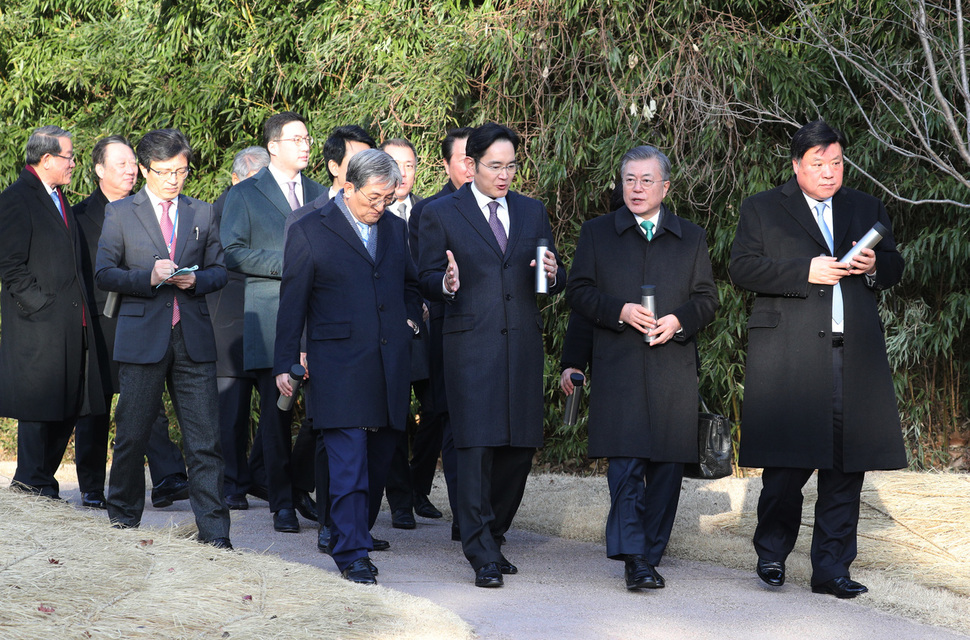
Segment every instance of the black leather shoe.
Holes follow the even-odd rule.
[[[232,551],[233,547],[231,543],[229,538],[224,537],[220,537],[207,541],[206,543],[218,549],[222,549]]]
[[[655,568],[647,562],[644,555],[626,555],[625,562],[625,577],[626,589],[631,590],[645,588],[650,589],[663,588],[663,585],[657,583]]]
[[[318,550],[321,552],[329,555],[331,552],[331,532],[329,527],[322,525],[319,530],[318,535]]]
[[[189,498],[189,486],[187,478],[179,474],[168,476],[152,489],[151,494],[152,505],[156,508],[161,508],[168,507],[176,501],[185,500]]]
[[[385,540],[377,539],[372,537],[372,545],[374,551],[383,551],[389,549],[390,545],[389,541]]]
[[[392,512],[392,527],[394,528],[411,530],[416,528],[416,522],[414,516],[410,510],[403,509]]]
[[[842,599],[848,599],[853,598],[861,594],[868,592],[868,588],[861,584],[845,576],[840,576],[818,585],[812,586],[812,593],[830,594]]]
[[[763,560],[759,557],[756,571],[759,578],[768,585],[776,587],[784,585],[785,580],[785,567],[784,562]]]
[[[495,562],[488,563],[476,570],[475,585],[477,587],[490,588],[503,586],[504,582],[500,568]]]
[[[379,571],[377,567],[371,560],[369,557],[366,557],[365,560],[367,562],[368,566],[375,577],[379,575]]]
[[[414,509],[415,514],[421,517],[433,519],[439,519],[443,517],[443,513],[432,504],[427,496],[417,492],[413,493]]]
[[[81,494],[81,507],[100,509],[106,509],[106,502],[104,494],[102,491],[95,491],[91,492],[85,492]]]
[[[451,529],[451,541],[461,541],[461,536],[459,527],[457,523],[453,521]]]
[[[233,494],[229,494],[225,496],[225,500],[228,510],[248,510],[249,504],[245,494],[243,493],[237,493]]]
[[[342,571],[342,575],[345,579],[359,584],[376,585],[377,583],[375,576],[367,562],[367,558],[359,558]]]
[[[295,489],[293,492],[293,503],[295,508],[301,516],[310,521],[317,522],[319,518],[318,513],[317,504],[306,491]]]
[[[268,491],[266,487],[257,485],[252,485],[249,489],[247,493],[257,498],[268,502],[269,498],[268,495]]]
[[[657,588],[665,588],[665,580],[662,575],[658,572],[654,566],[651,566],[652,573],[655,581],[657,585]]]
[[[503,555],[498,563],[497,563],[501,573],[504,575],[513,575],[518,573],[518,568],[514,565]]]
[[[295,509],[291,508],[283,508],[275,512],[273,517],[274,525],[274,529],[278,532],[297,533],[301,530],[297,519]]]

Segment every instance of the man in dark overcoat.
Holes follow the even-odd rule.
[[[538,238],[549,242],[540,267],[545,271],[550,295],[565,288],[566,272],[555,251],[547,212],[541,202],[508,190],[516,170],[517,134],[507,127],[487,122],[468,136],[465,162],[474,172],[474,179],[451,195],[437,199],[425,208],[420,225],[420,274],[423,293],[428,300],[446,301],[443,323],[444,375],[458,461],[458,517],[463,550],[476,573],[476,586],[501,587],[504,575],[516,573],[518,569],[502,555],[499,541],[508,529],[520,503],[534,452],[543,443],[543,328],[535,290],[535,261]]]
[[[302,334],[306,331],[306,356],[309,370],[313,371],[312,383],[306,388],[308,413],[315,429],[320,430],[329,464],[332,531],[330,554],[345,578],[358,583],[375,584],[376,569],[368,556],[374,545],[369,532],[379,512],[387,471],[399,434],[405,427],[410,401],[410,343],[420,330],[421,302],[415,270],[407,248],[407,228],[403,220],[383,212],[401,178],[396,162],[382,150],[364,150],[350,160],[344,186],[321,210],[307,214],[290,227],[285,245],[275,352],[276,383],[282,395],[293,395],[288,372],[300,355]]]
[[[611,506],[606,532],[608,558],[625,561],[625,581],[628,589],[663,588],[666,582],[656,570],[668,542],[675,517],[685,463],[697,463],[698,365],[695,335],[713,320],[718,302],[704,230],[671,212],[662,202],[670,186],[670,162],[662,152],[651,146],[638,146],[626,153],[621,161],[624,207],[583,224],[567,289],[567,300],[572,309],[592,324],[592,360],[595,372],[591,391],[588,428],[590,457],[608,457]],[[641,286],[655,285],[656,315],[641,306]]]
[[[80,245],[76,221],[61,188],[70,183],[75,164],[71,133],[52,124],[32,131],[25,148],[25,166],[16,182],[0,194],[0,327],[0,416],[18,419],[17,467],[11,487],[59,499],[59,485],[54,475],[60,463],[79,415],[104,411],[97,352],[93,347],[94,339],[89,303],[83,284]]]
[[[792,138],[791,155],[795,177],[781,186],[749,197],[742,204],[731,255],[730,274],[735,285],[756,293],[748,324],[749,341],[741,428],[740,465],[764,468],[754,544],[758,556],[757,573],[768,585],[779,586],[785,581],[785,561],[794,546],[801,522],[803,486],[818,468],[818,494],[811,552],[813,591],[848,599],[868,590],[850,578],[849,567],[856,555],[860,494],[866,470],[903,468],[907,464],[882,325],[877,308],[878,293],[900,282],[904,261],[897,251],[884,205],[870,195],[842,186],[846,137],[821,119],[803,126]],[[838,260],[878,221],[887,231],[879,243],[845,264]]]

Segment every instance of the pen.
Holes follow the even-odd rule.
[[[199,239],[199,228],[197,225],[194,229],[195,237],[196,241],[197,240]]]

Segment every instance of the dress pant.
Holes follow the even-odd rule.
[[[162,391],[167,386],[180,425],[188,470],[189,496],[202,542],[229,536],[229,513],[223,498],[223,460],[221,454],[218,418],[218,402],[215,362],[198,363],[191,360],[185,348],[181,323],[172,328],[170,342],[163,358],[158,363],[146,364],[121,363],[119,372],[120,396],[116,411],[117,433],[107,499],[108,513],[111,522],[128,528],[140,525],[145,500],[144,459],[147,441],[162,404]]]
[[[332,529],[332,557],[341,572],[356,560],[365,557],[373,547],[370,529],[376,521],[380,508],[387,472],[399,433],[389,428],[370,430],[349,427],[348,429],[322,429],[322,438],[329,461]]]
[[[651,565],[659,565],[669,541],[678,506],[684,467],[683,463],[655,462],[640,458],[610,457],[607,476],[611,499],[611,506],[606,525],[606,538],[607,554],[609,558],[623,560],[625,555],[644,555]]]
[[[255,386],[255,380],[250,377],[217,377],[221,447],[225,463],[223,495],[245,494],[249,491],[252,481],[247,455],[251,438],[250,415],[252,393]]]
[[[80,492],[104,492],[105,486],[108,442],[110,425],[110,413],[84,416],[78,419],[75,429],[75,460]],[[163,406],[156,420],[153,424],[149,438],[146,453],[153,485],[157,486],[164,479],[171,476],[186,476],[185,464],[180,448],[170,440],[168,419]],[[105,396],[105,406],[110,408],[112,396]]]
[[[293,484],[291,478],[291,462],[292,440],[291,431],[292,411],[282,411],[276,406],[279,394],[272,368],[254,370],[256,388],[260,396],[260,411],[259,424],[256,437],[260,443],[270,510],[276,512],[284,508],[293,508]]]
[[[421,490],[426,497],[430,492],[431,484],[441,449],[441,432],[430,433],[436,426],[431,419],[433,412],[430,397],[430,385],[427,379],[411,383],[420,405],[420,423],[413,416],[409,415],[406,430],[399,433],[398,440],[388,473],[386,491],[389,506],[392,511],[413,509],[413,494]],[[420,474],[420,480],[414,476]]]
[[[54,476],[60,464],[73,431],[76,417],[58,421],[18,421],[17,450],[17,465],[13,482],[49,498],[59,498],[59,485]]]
[[[457,448],[457,513],[464,554],[475,570],[488,563],[501,561],[502,556],[498,539],[508,531],[520,504],[531,467],[535,448],[502,446],[494,447]]]
[[[814,587],[837,577],[850,575],[849,568],[857,554],[857,533],[861,493],[865,472],[842,472],[843,434],[842,398],[843,394],[843,347],[839,344],[833,348],[833,469],[818,469],[818,498],[816,503],[811,552],[813,571],[811,583]],[[794,547],[801,523],[803,499],[802,489],[813,473],[813,469],[765,468],[762,477],[763,486],[758,505],[758,523],[754,536],[754,545],[759,558],[770,561],[784,561]]]

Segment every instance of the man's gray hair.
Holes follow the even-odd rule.
[[[250,146],[238,152],[234,157],[231,171],[241,180],[246,178],[253,173],[269,165],[270,163],[270,156],[267,150],[261,146]]]
[[[374,180],[383,187],[393,186],[395,188],[400,185],[402,179],[400,171],[395,160],[385,152],[377,149],[366,149],[353,156],[349,162],[346,175],[346,181],[352,183],[355,189],[361,189],[371,181]]]
[[[626,168],[627,164],[632,161],[656,159],[660,163],[661,174],[664,181],[670,181],[671,163],[667,156],[657,148],[649,145],[641,145],[630,150],[622,157],[620,171],[621,180]]]
[[[61,151],[59,138],[72,138],[71,133],[55,125],[48,125],[37,128],[33,131],[28,140],[25,149],[25,161],[27,165],[37,165],[46,154],[59,155]]]

